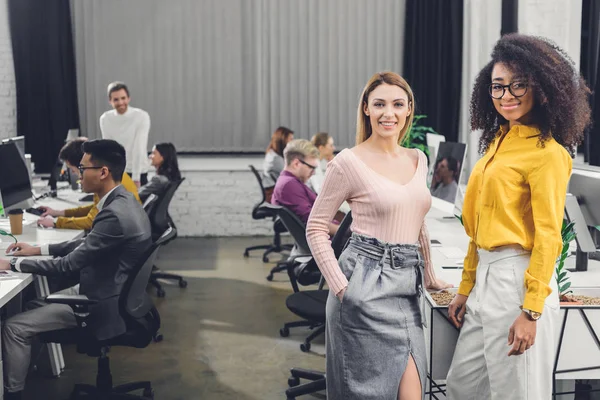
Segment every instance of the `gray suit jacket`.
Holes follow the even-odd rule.
[[[147,215],[135,198],[122,186],[118,186],[107,198],[102,209],[95,218],[90,233],[84,238],[48,246],[50,254],[57,257],[51,260],[23,260],[20,265],[22,272],[51,276],[64,276],[80,272],[80,294],[86,295],[91,299],[98,300],[98,303],[90,308],[89,327],[99,340],[104,340],[123,334],[126,330],[125,323],[119,312],[119,296],[132,269],[141,261],[141,257],[151,246],[151,229]]]
[[[170,182],[166,176],[156,174],[158,175],[153,176],[149,183],[141,187],[138,193],[143,204],[149,196],[153,194],[160,198],[166,190]]]

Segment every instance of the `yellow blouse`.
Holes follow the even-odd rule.
[[[55,226],[60,229],[71,229],[90,230],[96,215],[98,214],[98,210],[96,206],[100,200],[97,195],[94,195],[93,200],[93,204],[89,205],[65,210],[65,216],[57,218]],[[141,202],[136,185],[126,172],[125,174],[124,172],[121,183],[126,190],[132,193],[138,202]]]
[[[572,168],[572,160],[567,150],[553,139],[547,140],[542,148],[539,144],[539,129],[532,126],[516,125],[505,134],[502,129],[485,154],[476,164],[471,174],[465,194],[462,215],[466,233],[471,238],[458,293],[468,296],[474,285],[478,260],[477,249],[491,250],[501,246],[518,244],[531,252],[530,262],[524,278],[526,290],[523,308],[542,313],[546,297],[553,291],[549,286],[562,245],[561,231],[568,183]]]

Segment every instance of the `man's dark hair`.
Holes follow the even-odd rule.
[[[457,172],[458,174],[458,163],[457,159],[451,156],[443,157],[447,160],[448,168],[448,169],[456,174]]]
[[[583,139],[584,131],[590,124],[591,111],[588,101],[590,91],[573,62],[563,50],[547,39],[519,34],[509,34],[502,37],[496,44],[491,55],[492,59],[481,71],[475,81],[470,107],[471,121],[471,130],[483,130],[479,143],[480,153],[486,152],[499,133],[500,126],[507,122],[496,110],[489,93],[492,71],[495,64],[503,62],[513,73],[521,75],[528,81],[529,89],[534,93],[533,122],[542,131],[537,144],[542,147],[547,140],[553,138],[571,153]]]
[[[128,97],[130,97],[130,94],[128,88],[125,83],[121,82],[112,82],[108,87],[108,98],[110,99],[112,93],[124,89]]]
[[[88,139],[84,137],[80,137],[72,140],[68,142],[64,145],[60,151],[59,155],[59,159],[64,162],[66,162],[75,167],[79,166],[81,160],[83,156],[83,145]]]
[[[126,153],[124,147],[114,140],[102,139],[97,139],[84,142],[83,145],[83,152],[90,155],[92,163],[96,166],[106,166],[110,172],[112,179],[116,182],[121,182],[126,164]]]

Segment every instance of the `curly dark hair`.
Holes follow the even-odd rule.
[[[496,63],[503,63],[514,73],[524,76],[534,94],[533,121],[541,130],[538,146],[543,147],[545,142],[552,137],[573,155],[576,146],[581,143],[585,129],[590,123],[591,112],[588,100],[588,96],[591,92],[569,57],[562,49],[548,39],[520,34],[509,34],[502,37],[496,44],[491,55],[492,60],[482,69],[476,78],[470,104],[471,130],[482,130],[479,146],[480,153],[485,153],[497,135],[501,125],[507,122],[496,110],[489,94],[492,71]]]

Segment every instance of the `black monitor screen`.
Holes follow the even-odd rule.
[[[458,190],[463,165],[466,153],[466,144],[450,142],[441,142],[437,153],[436,162],[431,167],[431,173],[430,190],[433,196],[450,203],[454,204]]]
[[[16,136],[18,137],[14,137],[8,138],[3,140],[3,143],[7,143],[12,142],[16,145],[21,155],[24,157],[25,153],[25,137],[23,136]]]
[[[2,205],[6,209],[22,201],[30,199],[32,195],[31,184],[29,174],[24,159],[21,155],[19,150],[14,142],[8,142],[0,145],[0,192],[2,196]]]

